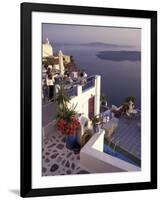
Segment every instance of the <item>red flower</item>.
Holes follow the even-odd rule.
[[[59,131],[63,134],[68,135],[72,135],[76,133],[76,130],[80,125],[79,121],[74,117],[76,116],[71,116],[70,118],[70,122],[67,121],[63,119],[59,119],[57,122],[57,127]]]

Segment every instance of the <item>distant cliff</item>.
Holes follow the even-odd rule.
[[[78,46],[91,47],[95,47],[110,48],[132,48],[135,46],[127,45],[116,44],[110,43],[98,42],[82,43],[73,43],[59,42],[55,42],[57,43],[53,43],[57,46]]]
[[[141,59],[141,52],[139,51],[100,51],[96,56],[101,59],[105,60],[118,61],[140,61]]]
[[[91,47],[95,47],[110,48],[130,48],[134,47],[130,45],[126,45],[116,44],[110,43],[96,42],[93,42],[89,43],[85,43],[80,45]]]

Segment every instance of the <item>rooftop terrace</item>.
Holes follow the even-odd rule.
[[[111,143],[114,147],[116,144],[118,148],[125,154],[130,158],[135,161],[136,161],[137,164],[141,165],[141,127],[140,118],[140,114],[138,113],[133,119],[129,119],[124,117],[121,117],[119,120],[118,126],[111,140]]]

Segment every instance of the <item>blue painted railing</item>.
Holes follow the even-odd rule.
[[[92,76],[88,78],[87,79],[87,83],[86,84],[82,86],[82,90],[83,92],[89,89],[90,88],[94,87],[95,85],[95,78],[96,77]]]
[[[83,92],[95,86],[95,76],[92,76],[87,78],[87,83],[86,84],[82,86],[82,92]],[[70,96],[68,97],[73,97],[78,96],[78,87],[76,87],[79,85],[76,85],[76,86],[71,88],[64,91],[66,95]]]
[[[77,88],[78,87],[74,87],[72,88],[67,90],[66,92],[69,97],[73,97],[78,95]]]

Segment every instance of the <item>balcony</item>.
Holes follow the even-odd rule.
[[[87,78],[87,83],[86,84],[82,86],[82,90],[83,92],[95,86],[95,76],[90,76],[92,77]]]
[[[95,76],[91,76],[87,78],[87,83],[84,85],[79,85],[79,83],[75,83],[75,84],[72,88],[66,89],[65,88],[65,92],[69,97],[73,98],[72,97],[78,96],[81,92],[82,93],[95,86]]]
[[[78,96],[78,89],[77,88],[79,87],[75,86],[71,88],[65,91],[65,92],[69,97],[73,97]]]

